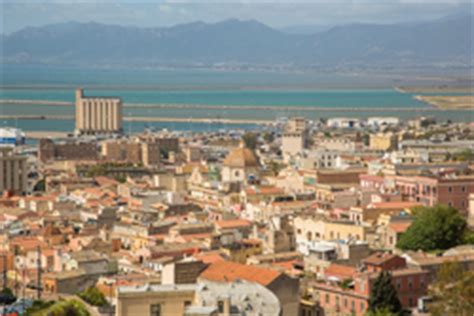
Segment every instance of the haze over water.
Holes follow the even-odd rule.
[[[396,116],[403,118],[432,115],[441,120],[472,121],[472,116],[464,111],[425,111],[421,112],[407,111],[393,111],[393,109],[430,109],[428,105],[413,99],[413,94],[397,92],[394,86],[413,85],[420,86],[438,84],[437,78],[406,78],[402,75],[361,74],[291,73],[275,72],[199,70],[95,69],[26,65],[8,65],[4,67],[0,100],[39,100],[38,104],[23,104],[3,103],[0,108],[0,115],[75,115],[73,106],[39,104],[53,101],[74,102],[74,88],[81,86],[85,88],[86,95],[100,95],[121,96],[125,105],[124,115],[132,117],[211,118],[270,120],[297,115],[312,119],[339,117]],[[47,125],[30,120],[14,122],[14,124],[26,130],[71,130],[72,121],[48,121]],[[142,123],[133,123],[133,130],[141,129],[146,125],[171,128],[199,130],[211,127],[198,124],[153,122],[148,124]],[[253,124],[239,124],[233,128],[254,128]],[[4,121],[2,125],[12,125],[10,121]]]

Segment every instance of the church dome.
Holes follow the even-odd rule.
[[[224,160],[224,166],[234,168],[238,168],[257,167],[259,166],[259,162],[253,151],[245,147],[241,144],[238,148],[233,149],[227,156]]]

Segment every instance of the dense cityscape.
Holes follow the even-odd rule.
[[[303,0],[224,0],[0,0],[0,316],[474,316],[474,0]]]
[[[75,130],[69,136],[28,140],[20,129],[3,128],[0,164],[1,213],[2,299],[6,315],[292,315],[308,316],[331,315],[471,315],[474,307],[474,123],[437,122],[434,117],[420,117],[402,121],[398,117],[342,118],[309,121],[303,117],[283,118],[256,130],[230,130],[210,132],[183,132],[149,129],[133,134],[124,133],[121,97],[87,96],[78,88],[75,94]]]

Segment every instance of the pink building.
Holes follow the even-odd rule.
[[[371,289],[373,283],[381,271],[390,271],[393,285],[404,308],[408,309],[416,306],[418,299],[423,296],[427,295],[428,283],[428,272],[420,269],[408,269],[403,258],[390,254],[383,254],[379,253],[371,256],[364,260],[365,272],[357,273],[351,278],[353,284],[350,288],[342,287],[340,282],[334,282],[318,283],[314,284],[314,288],[319,295],[319,301],[320,305],[328,315],[336,313],[343,315],[347,314],[363,315],[367,312]],[[350,276],[352,271],[348,271]]]
[[[438,203],[454,207],[461,211],[466,212],[468,208],[469,193],[474,193],[474,176],[470,175],[464,175],[462,176],[455,176],[443,178],[417,176],[413,177],[401,176],[395,176],[393,179],[396,189],[402,194],[404,199],[409,201],[418,202],[427,206],[433,206]]]

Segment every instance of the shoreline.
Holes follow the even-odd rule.
[[[434,107],[430,103],[420,99],[416,96],[413,97],[415,99],[431,106],[423,107],[417,107],[413,106],[409,107],[390,106],[380,107],[343,107],[337,106],[333,107],[325,106],[293,106],[283,105],[279,106],[275,105],[220,105],[198,104],[162,103],[151,104],[143,103],[123,103],[123,109],[186,109],[209,110],[250,110],[273,111],[295,111],[318,112],[378,112],[382,111],[387,112],[423,112],[437,110],[441,111],[446,109]],[[49,106],[57,106],[74,107],[74,102],[39,100],[12,100],[0,99],[0,105],[26,105]],[[154,119],[147,116],[146,119]],[[45,117],[50,117],[50,115],[45,115]],[[459,108],[458,111],[464,108]],[[22,114],[17,117],[22,117]]]
[[[427,93],[437,93],[441,94],[446,93],[463,93],[470,94],[474,93],[474,87],[466,86],[455,87],[443,86],[416,87],[416,86],[411,87],[399,86],[393,87],[397,92],[404,93],[422,94]]]
[[[423,102],[433,107],[433,109],[447,111],[453,110],[457,111],[461,110],[470,111],[474,111],[474,96],[470,95],[456,96],[442,96],[438,95],[434,96],[420,95],[415,95],[413,98],[421,102]]]

